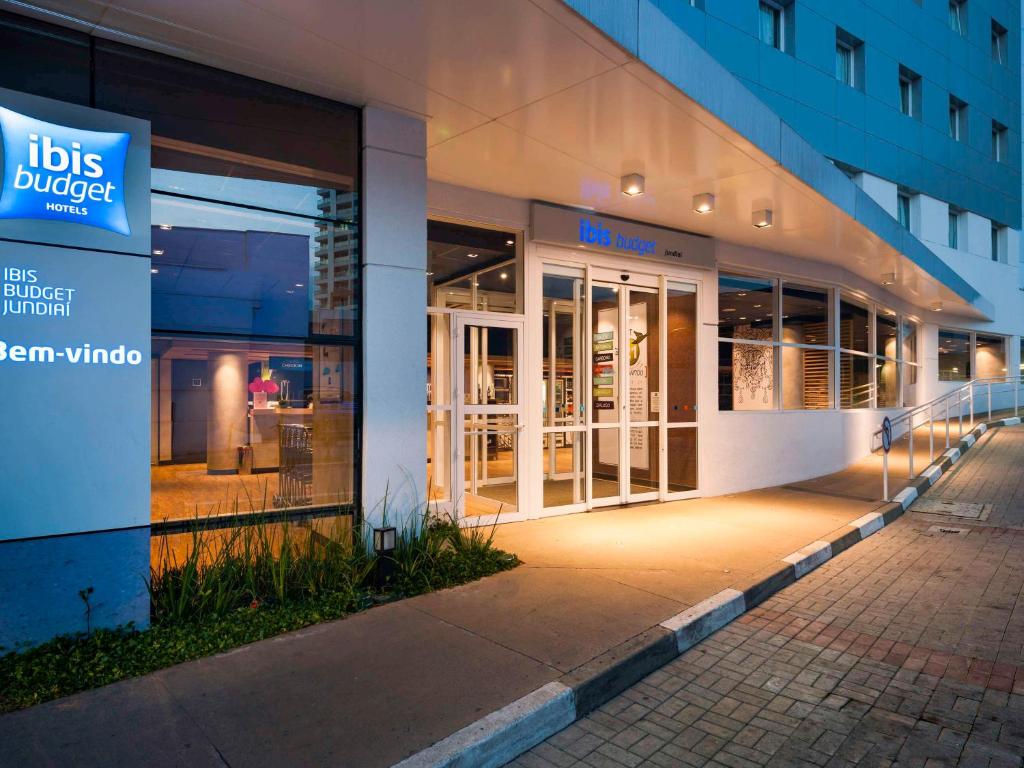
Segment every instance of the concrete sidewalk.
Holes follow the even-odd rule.
[[[566,768],[598,766],[902,766],[1022,766],[1024,759],[1024,511],[1024,427],[988,431],[964,459],[949,470],[900,520],[785,589],[511,764],[517,768]]]
[[[493,711],[573,671],[699,601],[774,566],[780,559],[881,506],[866,481],[877,487],[879,476],[852,468],[868,480],[849,480],[842,494],[832,487],[821,493],[806,484],[709,499],[628,508],[501,526],[496,543],[518,554],[526,564],[516,570],[459,588],[412,599],[82,694],[0,717],[0,765],[280,766],[291,765],[388,766],[424,748]]]

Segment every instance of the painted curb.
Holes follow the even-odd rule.
[[[845,525],[824,539],[810,543],[790,555],[603,653],[577,669],[473,723],[393,766],[393,768],[496,768],[532,748],[682,654],[747,611],[902,516],[925,491],[939,480],[990,428],[1022,424],[1022,419],[1015,417],[979,424],[921,473],[887,505]]]
[[[504,764],[571,724],[577,717],[571,688],[555,680],[456,732],[430,747],[396,764],[393,768],[495,768]]]

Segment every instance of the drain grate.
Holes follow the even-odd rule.
[[[980,521],[987,520],[992,508],[991,504],[984,503],[964,502],[927,498],[917,501],[912,508],[916,512],[949,516]]]

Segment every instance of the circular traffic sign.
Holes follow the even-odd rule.
[[[882,424],[882,430],[881,441],[883,450],[887,453],[891,450],[892,444],[892,424],[889,417],[884,417]]]

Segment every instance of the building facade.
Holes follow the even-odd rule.
[[[5,308],[0,320],[0,369],[16,412],[0,429],[13,453],[0,470],[0,645],[9,647],[83,629],[83,600],[92,626],[147,622],[150,550],[196,522],[227,527],[254,513],[276,519],[331,515],[367,525],[415,524],[426,508],[471,525],[742,491],[833,473],[870,454],[879,423],[978,379],[994,382],[997,408],[1017,397],[1024,321],[1020,271],[1021,185],[1020,7],[1002,0],[855,2],[514,0],[415,4],[400,18],[376,2],[174,4],[146,14],[70,0],[10,4],[0,19],[0,111],[5,167],[0,226]],[[96,205],[65,199],[91,171],[85,156],[104,166]],[[119,146],[125,167],[108,164]]]

